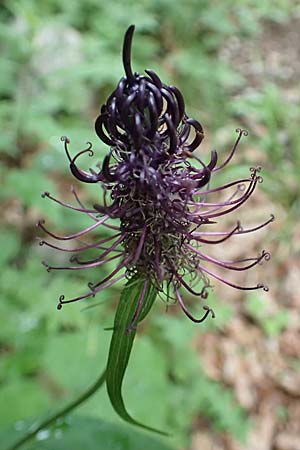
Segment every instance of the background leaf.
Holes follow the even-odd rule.
[[[41,431],[33,442],[24,445],[23,450],[100,450],[140,450],[144,448],[148,450],[173,450],[170,446],[147,434],[139,432],[133,428],[129,428],[119,425],[107,423],[103,421],[95,419],[76,416],[71,416],[48,429]],[[21,436],[22,430],[26,428],[27,423],[23,422],[18,422],[16,429],[0,434],[0,449],[4,450]]]

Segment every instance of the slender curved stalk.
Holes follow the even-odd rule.
[[[101,375],[91,387],[79,397],[71,403],[53,415],[46,419],[42,422],[36,427],[30,431],[18,441],[6,450],[16,450],[20,448],[24,444],[34,438],[38,432],[54,423],[57,419],[66,415],[90,398],[102,385],[105,381],[106,377],[106,368]]]

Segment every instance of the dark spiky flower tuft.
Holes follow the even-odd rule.
[[[94,242],[72,248],[62,248],[44,240],[39,243],[62,251],[76,253],[70,260],[74,265],[67,267],[52,267],[45,263],[48,270],[55,269],[77,270],[98,267],[112,260],[116,260],[116,268],[104,279],[88,284],[88,291],[79,297],[66,300],[62,294],[59,300],[58,309],[64,304],[89,298],[123,278],[130,278],[137,274],[145,280],[139,303],[131,323],[133,329],[143,303],[143,294],[149,282],[155,285],[158,291],[165,294],[168,300],[175,299],[188,317],[195,322],[202,322],[212,310],[204,305],[205,315],[199,319],[194,318],[185,306],[180,291],[182,287],[192,294],[206,300],[211,277],[239,290],[269,289],[263,284],[252,286],[240,286],[214,272],[214,265],[232,271],[244,271],[271,257],[265,250],[257,256],[233,261],[215,259],[207,253],[208,246],[220,244],[234,236],[256,231],[272,221],[274,217],[253,228],[243,228],[239,221],[230,231],[213,231],[217,219],[236,210],[247,201],[261,180],[260,168],[251,168],[248,177],[211,189],[208,184],[212,176],[226,166],[232,159],[243,135],[248,135],[245,130],[237,129],[238,136],[226,160],[219,164],[217,152],[212,150],[209,162],[205,163],[193,154],[202,142],[204,135],[201,124],[187,115],[182,94],[176,87],[165,85],[154,71],[146,70],[144,76],[131,71],[131,43],[135,26],[130,26],[125,35],[123,49],[123,62],[125,75],[102,107],[95,124],[96,133],[103,142],[109,145],[111,151],[105,156],[100,172],[81,170],[77,164],[78,157],[85,153],[93,154],[91,143],[74,157],[69,154],[69,138],[62,138],[72,174],[80,181],[88,183],[101,183],[104,192],[102,204],[97,204],[91,209],[85,208],[74,189],[77,206],[73,206],[57,200],[46,192],[45,196],[67,207],[87,214],[93,223],[83,231],[67,236],[58,236],[47,230],[42,221],[37,225],[48,235],[62,242],[84,237],[99,227],[106,227],[116,231],[113,235]],[[92,248],[100,250],[95,259],[83,259],[78,255]],[[216,203],[209,201],[210,194],[229,192],[227,199]],[[203,281],[199,293],[193,289],[194,281]],[[118,224],[112,224],[110,219],[118,219]],[[193,160],[197,162],[197,166],[190,164]]]

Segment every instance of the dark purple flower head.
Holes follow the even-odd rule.
[[[248,177],[211,189],[209,183],[211,176],[223,168],[230,162],[243,135],[248,135],[245,130],[237,129],[238,137],[226,160],[219,165],[217,151],[211,152],[209,163],[205,163],[192,153],[202,142],[204,135],[201,123],[187,116],[183,96],[176,87],[165,85],[154,71],[146,70],[144,76],[131,71],[131,45],[134,27],[130,26],[125,35],[123,50],[123,62],[125,75],[102,107],[95,124],[96,133],[102,141],[110,146],[110,152],[105,156],[100,172],[86,172],[77,167],[77,157],[87,152],[92,155],[91,144],[72,158],[68,150],[69,141],[66,137],[62,138],[73,175],[82,182],[101,184],[104,190],[102,205],[97,204],[91,209],[86,209],[73,189],[78,206],[73,206],[54,199],[48,192],[43,195],[67,207],[87,214],[93,222],[88,228],[69,236],[57,236],[46,229],[42,221],[38,224],[49,236],[61,241],[81,238],[96,228],[105,227],[115,230],[115,234],[95,242],[66,249],[44,241],[40,243],[63,251],[75,253],[70,260],[74,265],[67,267],[52,267],[46,264],[48,270],[55,269],[77,270],[100,266],[111,260],[116,260],[116,267],[110,275],[100,281],[89,283],[89,291],[77,298],[66,300],[61,295],[58,306],[59,310],[64,304],[91,297],[121,279],[137,275],[145,279],[145,287],[150,282],[157,287],[158,292],[166,294],[168,300],[173,299],[177,300],[185,314],[197,323],[203,321],[212,310],[204,305],[205,315],[200,319],[195,319],[187,310],[180,293],[181,287],[203,299],[207,298],[211,278],[215,278],[228,285],[240,290],[268,289],[265,285],[241,286],[222,277],[213,271],[215,265],[231,271],[244,271],[269,258],[269,252],[263,251],[259,256],[232,261],[215,259],[207,253],[209,245],[220,244],[233,236],[255,231],[265,226],[273,220],[273,216],[264,223],[253,228],[244,229],[239,222],[230,231],[213,231],[217,219],[236,210],[246,202],[255,190],[257,183],[261,182],[260,168],[251,168]],[[87,260],[77,255],[91,248],[100,249],[97,258]],[[217,203],[209,201],[210,194],[229,192],[228,198]],[[138,308],[132,320],[133,328],[144,300],[142,295]],[[193,288],[195,281],[202,281],[202,287],[198,293]],[[112,225],[109,219],[119,219],[119,225]],[[197,168],[191,164],[191,160],[198,161]]]

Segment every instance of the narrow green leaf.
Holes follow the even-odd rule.
[[[134,425],[162,434],[167,434],[163,432],[142,424],[131,417],[125,407],[122,395],[122,385],[125,373],[128,363],[136,331],[135,329],[130,329],[131,324],[143,292],[145,288],[145,280],[136,278],[128,282],[122,293],[119,304],[116,312],[114,324],[114,330],[111,341],[107,366],[107,376],[106,381],[108,394],[112,405],[118,415],[126,421]],[[142,321],[146,316],[150,310],[156,297],[157,291],[154,286],[148,283],[146,288],[142,306],[137,318],[136,323]]]

